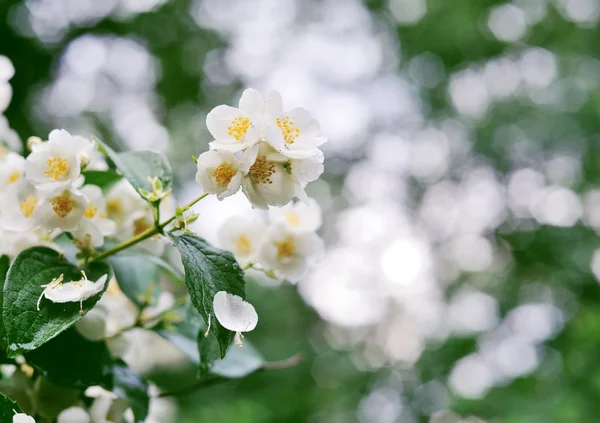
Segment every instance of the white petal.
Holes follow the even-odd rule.
[[[89,414],[81,407],[72,407],[62,411],[57,418],[57,423],[90,423],[91,421]]]
[[[230,294],[224,291],[219,291],[215,296],[213,302],[213,309],[216,317],[220,324],[227,329],[237,332],[248,332],[254,329],[258,322],[258,316],[253,306],[245,301],[239,296]]]
[[[245,89],[240,99],[239,104],[239,109],[246,114],[251,117],[256,125],[258,118],[259,120],[264,112],[265,102],[261,94],[257,90],[253,89]]]
[[[13,418],[12,422],[15,423],[36,423],[33,417],[27,415],[23,413],[18,413],[13,416]]]
[[[8,57],[1,55],[0,56],[0,81],[7,81],[11,79],[14,75],[15,71],[15,69],[11,61]]]

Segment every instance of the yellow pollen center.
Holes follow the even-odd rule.
[[[28,195],[25,200],[19,204],[19,207],[21,212],[25,218],[30,218],[33,213],[38,202],[38,199],[36,198],[32,195]]]
[[[235,175],[235,173],[232,169],[230,165],[225,163],[221,163],[213,172],[213,177],[215,177],[218,188],[219,187],[227,186]]]
[[[84,217],[88,219],[91,219],[95,217],[98,210],[98,208],[91,203],[90,203],[84,212]]]
[[[151,223],[145,218],[141,218],[134,221],[134,235],[138,235],[146,231],[151,228]]]
[[[118,199],[111,199],[107,200],[106,206],[108,214],[112,216],[117,215],[121,213],[123,209],[121,201]]]
[[[73,209],[73,203],[70,198],[66,196],[61,195],[52,199],[51,203],[54,211],[60,218],[65,218]]]
[[[51,158],[46,161],[46,163],[49,169],[44,172],[44,175],[49,178],[56,180],[61,180],[69,171],[69,166],[66,159],[60,158]]]
[[[261,157],[257,157],[255,163],[250,167],[249,173],[252,179],[257,183],[268,184],[272,184],[271,176],[275,173],[275,164],[270,162],[266,160],[266,156]]]
[[[276,118],[276,123],[278,127],[279,127],[281,131],[286,144],[291,144],[297,139],[301,132],[299,128],[293,125],[294,123],[289,116],[285,116],[284,119]]]
[[[301,221],[297,213],[291,212],[289,212],[285,214],[285,218],[289,224],[290,224],[293,226],[299,226],[301,222]]]
[[[277,254],[279,259],[290,258],[295,256],[296,250],[294,242],[292,238],[288,237],[283,241],[276,244],[277,250]]]
[[[7,182],[8,184],[12,184],[16,182],[20,179],[21,175],[21,173],[19,172],[14,172],[8,175]]]
[[[233,119],[231,123],[228,127],[228,134],[233,137],[237,142],[244,141],[246,133],[252,124],[249,118],[240,116]]]
[[[249,238],[246,234],[242,234],[239,238],[237,244],[237,252],[241,255],[245,255],[250,253],[251,249],[251,242]]]

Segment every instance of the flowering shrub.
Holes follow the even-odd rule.
[[[241,377],[264,366],[264,362],[243,338],[258,325],[258,312],[245,299],[245,271],[261,271],[272,277],[296,283],[302,277],[324,246],[316,233],[321,224],[320,206],[303,191],[308,183],[317,179],[323,171],[323,154],[319,148],[324,141],[317,123],[304,108],[284,111],[279,93],[270,93],[266,99],[250,88],[243,93],[238,108],[220,105],[207,115],[207,126],[214,139],[208,151],[198,156],[196,180],[204,191],[186,206],[176,206],[171,194],[173,175],[167,159],[158,153],[149,151],[117,153],[97,139],[90,139],[59,129],[50,132],[47,141],[31,136],[23,154],[12,130],[2,131],[0,154],[0,278],[3,282],[0,339],[3,370],[12,374],[13,379],[25,380],[11,397],[19,400],[19,404],[0,396],[0,420],[21,423],[39,421],[78,422],[165,421],[151,413],[168,393],[159,394],[131,364],[143,348],[143,338],[152,333],[171,341],[198,364],[199,383],[213,375]],[[267,210],[264,219],[232,216],[218,231],[219,249],[194,233],[192,223],[199,217],[191,208],[211,193],[221,200],[242,190],[254,208]],[[12,92],[8,82],[14,71],[9,60],[0,56],[0,113],[8,106]],[[45,408],[38,398],[54,387],[76,390],[60,407]],[[168,272],[172,283],[184,282],[189,294],[176,298],[169,288],[158,290],[158,269]],[[184,272],[161,257],[169,243],[178,251]],[[231,345],[243,348],[236,353],[234,369],[228,362],[227,352]]]

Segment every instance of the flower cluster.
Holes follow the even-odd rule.
[[[267,215],[269,222],[268,226],[261,217],[249,218],[242,216],[234,216],[225,221],[218,231],[218,246],[233,252],[242,266],[254,266],[276,277],[293,282],[297,281],[304,276],[310,266],[320,254],[323,249],[323,242],[316,232],[322,224],[321,210],[317,202],[312,198],[307,201],[292,203],[280,208],[273,208],[268,211]]]
[[[295,197],[305,200],[307,199],[304,189],[308,183],[317,179],[323,171],[324,155],[318,147],[327,140],[321,135],[319,125],[305,109],[297,108],[290,111],[284,111],[281,96],[276,92],[271,92],[265,100],[257,90],[248,89],[243,92],[238,108],[222,105],[215,108],[208,114],[206,121],[207,127],[214,139],[210,144],[211,150],[202,154],[197,160],[197,170],[196,179],[206,192],[217,195],[220,200],[236,193],[240,188],[255,208],[266,209],[270,206],[280,207],[286,205]]]

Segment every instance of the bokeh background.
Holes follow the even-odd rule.
[[[600,249],[600,82],[600,0],[166,0],[0,0],[0,52],[15,63],[14,96],[5,116],[23,139],[61,127],[80,135],[95,134],[119,149],[154,149],[167,153],[176,171],[176,196],[182,203],[198,194],[191,155],[206,151],[210,138],[205,126],[205,114],[218,103],[236,104],[243,87],[280,91],[288,108],[301,106],[313,111],[327,136],[325,175],[307,188],[324,209],[325,221],[321,233],[329,248],[318,266],[297,287],[253,277],[247,288],[262,321],[249,338],[268,360],[281,360],[302,351],[304,359],[296,368],[260,372],[240,381],[231,381],[178,397],[179,422],[442,423],[500,422],[504,423],[597,422],[600,387]],[[221,202],[203,201],[197,230],[210,239],[223,218],[250,210],[244,198],[233,197]],[[171,370],[163,369],[172,386],[185,386]]]

